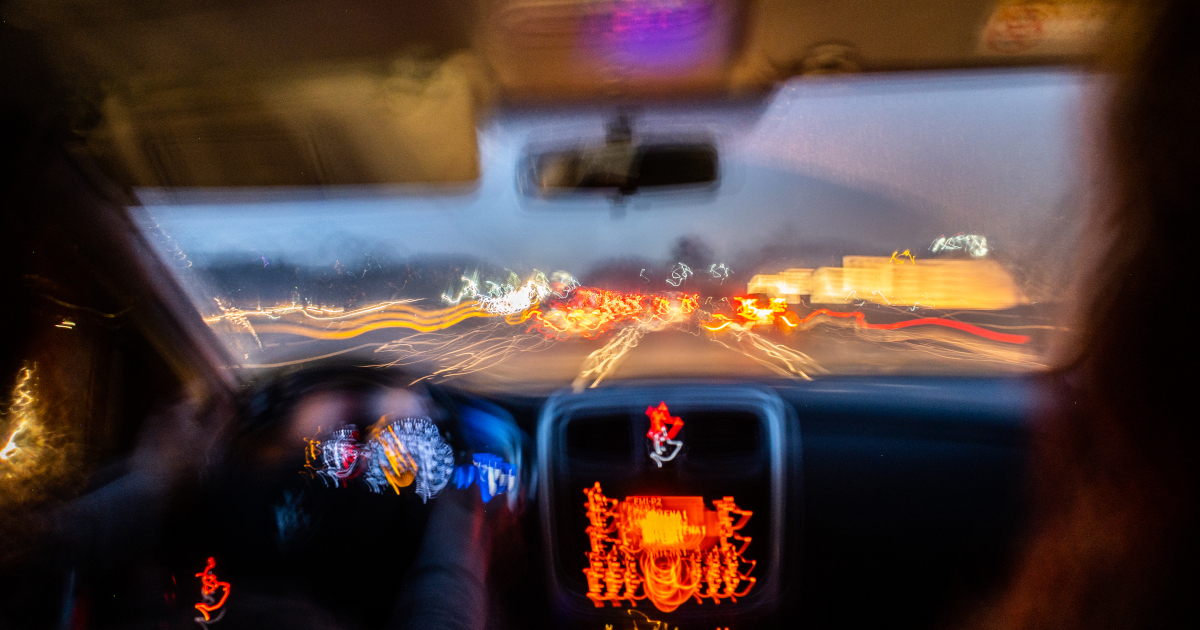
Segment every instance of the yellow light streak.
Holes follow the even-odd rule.
[[[311,319],[322,321],[332,321],[357,317],[364,314],[387,309],[393,306],[410,304],[420,300],[416,299],[408,299],[384,302],[348,311],[342,308],[328,308],[309,305],[288,304],[264,309],[258,309],[250,311],[242,310],[235,307],[223,308],[222,315],[205,318],[205,322],[211,324],[224,320],[232,320],[242,317],[265,317],[273,319],[277,319],[286,315],[299,314]]]
[[[39,395],[39,371],[37,363],[27,363],[17,371],[8,406],[0,417],[0,526],[7,519],[25,513],[20,506],[44,500],[48,494],[62,490],[82,481],[76,474],[75,444],[70,434],[52,429],[51,420],[56,417],[48,414],[47,402]]]
[[[425,310],[411,305],[412,300],[386,302],[350,311],[291,305],[255,311],[228,309],[222,315],[205,319],[212,325],[225,321],[248,329],[256,337],[260,334],[286,334],[324,340],[341,340],[353,338],[375,330],[394,328],[404,328],[422,332],[431,332],[447,328],[471,318],[498,316],[479,309],[475,301],[435,310]],[[249,321],[252,317],[256,320],[253,324]]]
[[[380,442],[383,446],[382,450],[388,463],[385,467],[381,465],[381,469],[386,479],[395,492],[399,494],[400,488],[406,487],[412,484],[418,471],[418,466],[412,456],[407,450],[392,426],[387,426],[384,430],[390,434],[392,439]],[[387,421],[385,416],[380,422]]]
[[[11,432],[5,445],[0,451],[0,460],[15,465],[21,463],[21,460],[36,458],[37,452],[41,445],[41,429],[35,409],[34,367],[23,367],[18,373],[17,381],[12,391],[8,413]]]

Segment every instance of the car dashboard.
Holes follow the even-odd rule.
[[[961,621],[1002,587],[1026,517],[1029,440],[1042,398],[1035,378],[911,378],[849,377],[757,385],[727,381],[630,383],[580,392],[568,390],[543,398],[496,398],[522,432],[532,435],[533,499],[522,526],[529,558],[526,575],[495,603],[511,618],[560,627],[710,627],[872,627],[876,626],[925,627]]]
[[[484,396],[436,386],[427,392],[438,409],[423,417],[375,416],[381,400],[397,409],[407,403],[392,390],[373,400],[368,393],[390,375],[328,368],[259,389],[247,399],[239,435],[202,478],[173,489],[158,509],[129,510],[108,541],[95,536],[68,571],[72,580],[61,601],[72,627],[111,627],[152,622],[166,628],[322,627],[349,628],[432,626],[618,628],[928,627],[962,622],[1003,587],[1026,522],[1030,436],[1042,403],[1041,385],[1033,378],[832,377],[808,382],[640,381],[541,396]],[[305,417],[332,410],[347,422],[304,437],[261,421],[269,417]],[[107,523],[135,491],[117,481],[84,495],[75,510],[100,500],[108,512],[90,517]],[[352,396],[330,397],[331,382]]]

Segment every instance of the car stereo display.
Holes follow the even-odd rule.
[[[584,569],[588,585],[587,597],[599,607],[610,601],[614,606],[646,599],[662,612],[671,612],[693,598],[700,603],[709,598],[713,603],[745,597],[758,579],[749,575],[757,564],[743,556],[752,539],[738,533],[749,522],[752,512],[739,509],[731,496],[712,501],[716,510],[707,510],[703,498],[696,496],[652,496],[628,497],[623,501],[606,498],[598,481],[593,488],[585,490],[589,525],[586,530],[591,548],[587,555],[589,566]]]

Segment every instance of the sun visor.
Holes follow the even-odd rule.
[[[475,120],[480,103],[480,71],[471,56],[459,55],[438,61],[399,60],[386,69],[354,67],[264,81],[214,81],[154,89],[129,89],[109,96],[104,103],[105,125],[91,137],[92,150],[134,187],[220,187],[472,182],[480,176]]]

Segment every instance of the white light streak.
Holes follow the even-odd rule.
[[[715,280],[720,280],[721,285],[727,279],[732,272],[732,269],[727,266],[723,263],[714,263],[709,267],[708,274]]]
[[[612,373],[625,355],[633,348],[637,346],[640,340],[653,327],[648,324],[639,324],[624,328],[618,333],[601,348],[590,353],[583,363],[580,373],[573,382],[574,391],[581,391],[586,388],[595,388],[601,381]]]
[[[492,325],[476,328],[460,333],[436,332],[411,334],[378,347],[376,353],[399,355],[393,360],[379,365],[379,367],[431,364],[426,375],[416,379],[413,383],[428,379],[437,382],[468,375],[495,367],[519,353],[542,351],[554,345],[557,340],[539,335],[524,334],[503,322],[498,322]]]
[[[688,277],[694,275],[693,270],[686,264],[679,262],[670,270],[670,277],[666,279],[666,283],[674,287],[678,287],[685,282]]]
[[[798,377],[804,380],[812,380],[812,375],[829,373],[820,364],[807,354],[780,344],[774,343],[751,331],[731,328],[731,332],[736,342],[736,347],[728,345],[718,338],[713,338],[713,341],[733,350],[737,351],[783,376]]]
[[[534,276],[521,285],[516,282],[504,283],[484,281],[488,289],[482,292],[479,288],[477,274],[461,277],[465,287],[453,298],[448,294],[443,294],[442,299],[451,304],[456,304],[465,298],[472,298],[476,300],[480,309],[490,314],[506,316],[521,313],[539,304],[550,296],[566,298],[573,289],[580,284],[575,278],[564,272],[555,272],[553,281],[547,278],[545,274],[535,270]],[[516,280],[515,273],[510,280]]]
[[[948,237],[943,235],[933,242],[930,249],[933,254],[944,252],[965,250],[971,257],[978,258],[986,256],[989,250],[986,237],[972,234],[960,234]]]

